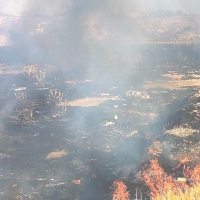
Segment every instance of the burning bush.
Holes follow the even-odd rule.
[[[196,200],[200,199],[200,164],[196,166],[196,167],[192,169],[186,165],[190,160],[186,157],[181,159],[179,164],[171,170],[179,169],[182,164],[183,168],[183,177],[174,178],[172,175],[166,173],[159,163],[157,159],[150,159],[150,164],[147,168],[142,170],[138,172],[137,176],[149,189],[149,195],[152,200]],[[113,195],[113,200],[129,200],[130,195],[127,191],[127,187],[125,185],[122,181],[117,180],[112,183],[115,188]],[[161,145],[159,141],[155,141],[149,149],[149,154],[154,154],[152,155],[158,156],[162,151]],[[140,198],[137,197],[133,200],[142,200],[142,194]]]
[[[113,182],[113,186],[115,187],[115,190],[113,194],[113,200],[128,200],[129,198],[129,193],[128,193],[126,185],[121,181],[119,180],[117,180]]]
[[[166,174],[163,169],[159,164],[157,159],[153,159],[155,160],[150,160],[150,164],[148,168],[138,173],[138,177],[141,179],[143,183],[149,187],[150,191],[150,196],[151,196],[153,200],[176,200],[178,199],[183,200],[187,200],[191,199],[195,200],[200,199],[200,165],[198,165],[193,169],[192,169],[188,167],[184,167],[184,172],[183,170],[184,178],[175,179],[175,178],[170,175]]]

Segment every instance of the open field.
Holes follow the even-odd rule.
[[[182,167],[177,168],[181,160],[188,159],[188,164],[193,167],[200,163],[199,158],[200,151],[199,122],[200,75],[199,64],[200,52],[198,23],[194,21],[191,25],[187,17],[155,19],[142,17],[124,16],[125,28],[129,27],[129,23],[134,22],[128,33],[118,34],[119,23],[112,26],[113,19],[107,20],[99,17],[87,18],[84,31],[78,45],[75,40],[64,40],[64,34],[59,35],[63,40],[56,40],[52,34],[57,28],[61,28],[63,17],[48,18],[27,18],[26,23],[31,24],[28,30],[24,31],[25,39],[21,37],[22,32],[16,26],[14,34],[8,34],[12,26],[0,20],[1,25],[5,23],[4,32],[9,41],[9,45],[2,42],[0,50],[0,161],[0,199],[5,200],[19,199],[28,200],[32,199],[59,200],[108,200],[113,198],[113,182],[117,187],[120,183],[115,180],[122,180],[127,187],[131,199],[135,198],[136,192],[141,192],[144,199],[150,199],[147,187],[135,176],[145,165],[150,163],[149,158],[157,158],[162,167],[177,180],[183,178]],[[130,35],[133,30],[139,31],[134,35]],[[11,23],[21,23],[19,19]],[[72,45],[73,48],[69,50],[67,45]],[[62,43],[67,46],[62,49]],[[71,27],[75,30],[80,27]],[[149,155],[149,150],[154,153]]]

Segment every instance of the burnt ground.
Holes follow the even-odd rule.
[[[162,165],[167,171],[181,177],[181,170],[171,171],[179,164],[179,160],[188,157],[193,165],[199,163],[199,129],[198,125],[199,117],[199,98],[198,88],[200,84],[199,78],[200,76],[198,55],[194,58],[192,51],[198,52],[199,45],[151,45],[146,49],[141,44],[139,52],[143,55],[139,63],[134,67],[129,66],[125,69],[119,71],[114,68],[112,72],[100,70],[98,76],[90,77],[92,82],[86,81],[87,77],[79,78],[79,82],[75,79],[64,79],[70,76],[69,72],[41,65],[46,69],[46,88],[55,88],[63,92],[67,110],[61,115],[55,116],[49,107],[45,107],[40,101],[41,90],[44,97],[46,93],[44,88],[39,88],[25,78],[19,66],[14,68],[7,65],[1,65],[1,102],[0,169],[1,199],[7,200],[18,199],[59,199],[84,199],[88,200],[99,199],[112,199],[112,182],[118,179],[124,180],[133,199],[137,188],[148,199],[147,190],[136,177],[136,173],[149,162],[148,148],[155,141],[160,141],[164,152],[158,157]],[[36,101],[33,114],[30,118],[30,110],[21,115],[19,111],[24,109],[20,100],[16,98],[16,91],[23,93],[22,87],[27,87],[26,91],[32,87],[31,93],[32,103]],[[62,73],[68,73],[65,77]]]
[[[181,169],[171,170],[179,164],[180,159],[188,157],[192,166],[199,163],[199,98],[200,75],[199,66],[200,62],[199,57],[200,48],[199,43],[199,25],[198,16],[192,18],[181,16],[163,17],[137,17],[125,15],[107,15],[85,11],[80,13],[75,10],[69,18],[64,15],[51,17],[25,16],[21,18],[5,17],[1,18],[0,57],[0,130],[0,199],[5,200],[19,199],[28,200],[32,199],[59,200],[103,200],[112,199],[112,182],[118,179],[123,180],[128,188],[131,198],[135,197],[136,190],[148,199],[148,189],[136,178],[136,173],[144,167],[149,161],[148,148],[156,141],[160,141],[163,151],[159,157],[159,161],[166,171],[177,177],[182,176]],[[44,70],[46,77],[43,85],[34,78],[30,79],[24,76],[22,68],[26,65],[37,63],[38,70]],[[63,92],[62,104],[56,106],[54,101],[49,99],[50,90]]]

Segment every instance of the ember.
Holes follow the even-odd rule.
[[[161,143],[159,141],[155,141],[152,145],[153,146],[149,147],[149,152],[148,153],[150,154],[157,155],[157,156],[163,152],[161,151],[163,151],[161,147]]]

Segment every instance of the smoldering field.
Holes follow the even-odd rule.
[[[137,188],[142,192],[144,198],[148,198],[147,190],[134,175],[149,161],[148,148],[156,141],[160,141],[163,151],[159,159],[164,168],[170,172],[173,167],[177,166],[180,160],[186,156],[195,164],[199,162],[198,111],[198,94],[200,72],[199,67],[199,26],[198,17],[192,17],[193,21],[188,20],[188,16],[173,16],[159,18],[150,16],[136,15],[127,10],[124,4],[83,3],[79,2],[72,4],[61,4],[63,9],[57,4],[53,10],[51,5],[46,7],[46,13],[41,13],[42,4],[26,7],[29,12],[25,12],[20,17],[6,16],[1,17],[1,28],[0,67],[1,94],[0,141],[0,174],[1,194],[0,199],[87,199],[112,199],[112,183],[119,179],[125,182],[133,199]],[[29,65],[35,65],[38,76],[27,76],[27,71],[22,70]],[[174,175],[180,176],[180,172],[175,170]]]

